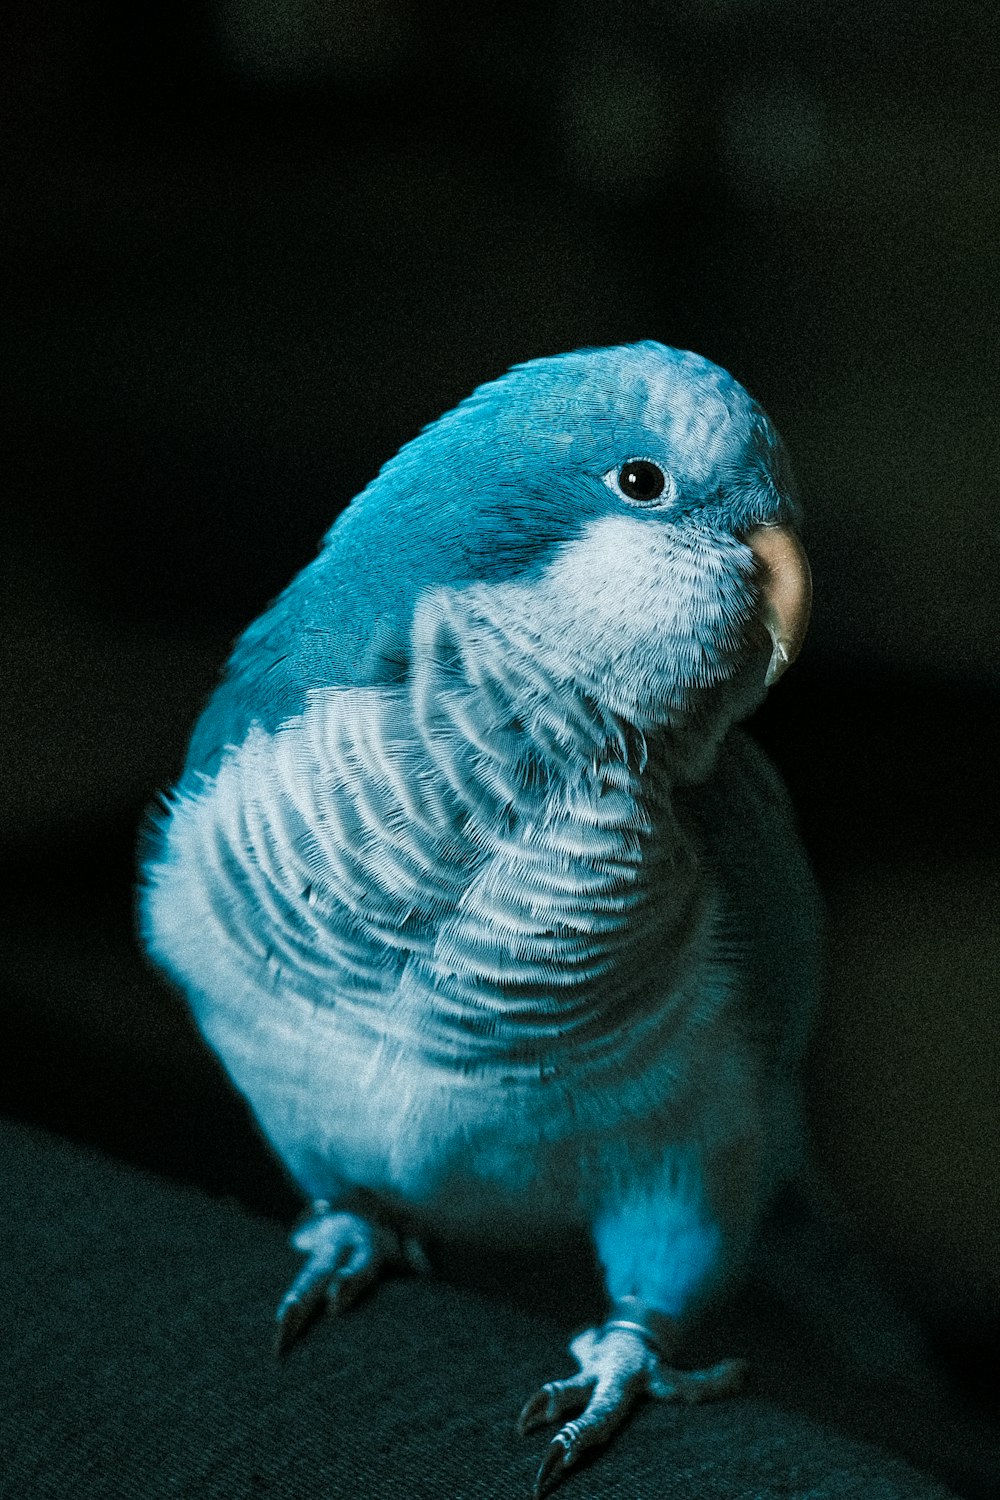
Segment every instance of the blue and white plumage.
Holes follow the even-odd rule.
[[[797,1071],[815,995],[815,896],[781,785],[759,751],[735,728],[800,645],[808,610],[808,580],[787,459],[769,419],[729,374],[698,356],[650,342],[532,361],[483,387],[405,446],[331,528],[319,555],[238,642],[226,676],[195,729],[187,764],[146,860],[141,920],[150,952],[185,990],[201,1027],[316,1212],[295,1241],[310,1257],[278,1314],[287,1336],[321,1297],[342,1302],[421,1235],[491,1240],[567,1228],[592,1237],[605,1272],[612,1317],[574,1342],[580,1375],[546,1385],[521,1415],[525,1427],[583,1409],[553,1440],[539,1476],[540,1490],[614,1427],[638,1390],[688,1399],[729,1388],[736,1366],[684,1373],[667,1365],[678,1326],[737,1271],[774,1191],[800,1169],[801,1141]]]

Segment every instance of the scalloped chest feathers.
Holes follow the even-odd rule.
[[[623,1112],[640,1112],[668,1094],[688,1041],[722,994],[703,982],[710,927],[691,855],[648,764],[637,771],[627,745],[601,759],[550,764],[513,731],[506,756],[497,731],[488,746],[449,734],[447,722],[417,733],[405,689],[331,689],[311,693],[306,712],[270,736],[258,729],[224,758],[216,780],[176,804],[151,900],[162,908],[155,924],[161,953],[188,986],[199,1023],[295,1176],[314,1195],[329,1190],[331,1172],[414,1202],[464,1180],[468,1215],[472,1178],[492,1197],[527,1169],[540,1194],[518,1186],[522,1209],[536,1196],[554,1213],[572,1183],[549,1181],[565,1145],[578,1169],[582,1143],[610,1132]],[[464,713],[463,703],[438,701],[444,719]]]

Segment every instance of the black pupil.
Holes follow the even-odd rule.
[[[648,501],[655,499],[663,492],[665,481],[662,471],[653,463],[643,460],[626,463],[619,472],[619,485],[624,494],[637,500]]]

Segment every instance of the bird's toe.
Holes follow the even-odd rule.
[[[378,1278],[382,1271],[393,1264],[413,1264],[413,1252],[405,1253],[395,1232],[353,1213],[332,1210],[328,1204],[317,1203],[310,1218],[291,1235],[294,1247],[307,1253],[307,1261],[280,1302],[277,1312],[276,1353],[285,1354],[324,1306],[339,1314],[352,1305]]]
[[[564,1474],[586,1450],[605,1444],[628,1414],[641,1391],[641,1381],[631,1374],[619,1381],[591,1384],[590,1394],[580,1415],[562,1426],[549,1445],[536,1476],[534,1491],[535,1500],[554,1488]],[[555,1416],[562,1416],[569,1407],[568,1401]],[[579,1387],[574,1391],[575,1403],[579,1407]]]
[[[669,1366],[660,1365],[651,1375],[649,1393],[658,1399],[695,1404],[738,1393],[745,1385],[748,1370],[747,1361],[740,1359],[726,1359],[706,1368],[691,1370],[679,1370]]]
[[[595,1383],[594,1378],[581,1374],[570,1378],[545,1383],[525,1404],[520,1413],[517,1425],[519,1433],[523,1436],[540,1426],[556,1421],[570,1412],[582,1410],[586,1406]]]

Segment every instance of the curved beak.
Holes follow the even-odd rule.
[[[808,628],[812,598],[811,572],[805,550],[796,532],[789,525],[758,525],[743,538],[753,553],[757,566],[757,580],[761,593],[761,619],[771,639],[772,652],[765,679],[767,687],[778,680],[799,654]]]

